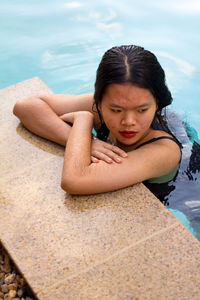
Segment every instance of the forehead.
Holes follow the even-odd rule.
[[[155,99],[150,90],[128,83],[124,84],[112,84],[108,85],[104,94],[102,101],[104,101],[108,103],[113,103],[121,106],[128,105],[133,105],[135,106],[155,102]]]

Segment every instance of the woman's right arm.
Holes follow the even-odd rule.
[[[47,95],[36,97],[31,97],[19,100],[14,107],[13,112],[20,120],[24,125],[27,128],[32,132],[40,136],[55,142],[61,145],[65,146],[71,129],[72,128],[58,117],[66,113],[78,111],[88,111],[92,112],[93,98],[93,93],[88,94],[78,95]]]
[[[36,97],[31,97],[20,100],[14,106],[13,112],[20,120],[24,125],[27,128],[32,132],[44,138],[48,139],[61,145],[65,146],[71,130],[71,126],[65,123],[59,116],[72,112],[81,111],[88,111],[92,113],[94,117],[94,127],[98,128],[100,121],[97,113],[92,110],[93,102],[93,93],[87,93],[89,94],[75,95],[48,95]],[[108,163],[112,163],[114,161],[120,163],[122,157],[126,156],[125,152],[118,148],[99,140],[92,140],[91,158],[93,162],[97,162],[102,159]]]

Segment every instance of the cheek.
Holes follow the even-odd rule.
[[[113,129],[117,128],[118,126],[117,127],[118,122],[113,118],[109,117],[110,118],[104,119],[104,120],[107,126],[110,130]]]
[[[104,122],[105,122],[106,125],[109,130],[113,129],[117,127],[117,123],[114,117],[110,115],[110,112],[106,109],[103,107],[101,110],[102,117]]]
[[[110,131],[113,131],[117,129],[119,125],[119,120],[117,119],[120,119],[116,117],[118,116],[113,116],[112,114],[112,117],[108,111],[102,111],[102,116],[105,123],[107,127]]]
[[[154,118],[154,114],[153,116],[150,116],[141,120],[140,119],[140,123],[139,121],[141,129],[146,129],[150,127],[151,127],[152,122]]]

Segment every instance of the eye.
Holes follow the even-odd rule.
[[[138,110],[139,113],[143,113],[147,111],[149,109],[146,108],[144,109],[142,109]]]
[[[122,111],[119,109],[115,109],[111,108],[110,110],[113,112],[118,113]]]

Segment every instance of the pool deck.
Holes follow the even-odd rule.
[[[17,118],[12,113],[12,108],[17,100],[28,96],[53,93],[39,78],[33,78],[7,88],[0,90],[0,101],[1,105],[0,116],[0,153],[1,157],[0,172],[0,239],[21,272],[26,279],[39,300],[120,299],[181,299],[196,300],[200,299],[200,243],[177,219],[168,209],[141,184],[113,192],[87,196],[71,196],[65,193],[60,187],[60,182],[63,160],[64,148],[34,135],[24,128]]]

